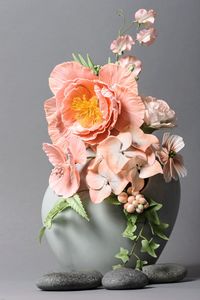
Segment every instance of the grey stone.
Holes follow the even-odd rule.
[[[39,289],[47,291],[57,291],[78,290],[82,290],[93,289],[98,287],[101,286],[102,275],[100,272],[96,271],[88,271],[84,272],[71,272],[63,273],[65,272],[51,273],[42,276],[40,280],[36,284]]]
[[[104,276],[102,280],[102,284],[104,288],[112,290],[123,289],[137,289],[142,288],[146,285],[148,284],[148,279],[146,275],[143,272],[129,268],[120,268],[115,270],[107,272]]]
[[[176,264],[157,264],[153,265],[143,266],[143,271],[147,276],[148,278],[150,283],[168,283],[181,281],[186,275],[187,273],[187,269],[183,266]]]

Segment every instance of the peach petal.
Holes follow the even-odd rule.
[[[55,95],[63,86],[67,81],[76,79],[77,77],[86,79],[93,80],[97,78],[92,72],[91,69],[83,66],[77,62],[66,62],[56,66],[50,74],[49,83],[50,88]]]
[[[106,64],[108,65],[104,65],[100,70],[99,75],[99,80],[107,84],[109,88],[115,90],[115,86],[118,85],[124,87],[128,88],[126,89],[131,89],[134,94],[137,95],[138,93],[138,88],[137,83],[133,74],[127,69],[115,64]]]
[[[88,173],[86,177],[86,181],[88,185],[91,189],[97,189],[97,190],[102,188],[106,183],[106,179],[100,175],[96,173],[89,171],[88,172]]]
[[[163,171],[162,166],[160,164],[156,159],[154,163],[155,164],[145,166],[141,169],[139,177],[142,178],[147,178],[155,175],[161,173],[162,175]]]
[[[98,190],[94,190],[92,189],[89,190],[90,197],[92,202],[98,204],[96,203],[101,203],[104,199],[110,196],[111,192],[111,187],[109,185],[105,185],[102,189]]]
[[[53,166],[60,165],[64,164],[66,160],[66,156],[64,154],[60,149],[58,146],[46,143],[43,143],[43,150],[46,154],[48,157],[50,162]]]

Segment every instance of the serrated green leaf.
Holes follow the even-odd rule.
[[[72,58],[73,56],[74,61],[81,63],[79,59],[75,54],[76,53],[72,53]]]
[[[38,238],[40,243],[41,243],[43,237],[46,229],[46,227],[44,226],[40,229]]]
[[[143,239],[141,242],[142,245],[141,252],[147,252],[150,256],[155,257],[157,257],[156,253],[155,252],[155,251],[160,245],[156,243],[152,240],[148,241],[147,239]]]
[[[142,270],[143,266],[148,264],[148,262],[147,261],[138,259],[136,262],[136,266],[135,269]]]
[[[114,270],[124,267],[120,264],[116,264],[118,265],[113,265],[112,268]]]
[[[127,249],[120,247],[120,252],[115,255],[115,257],[122,260],[124,264],[125,263],[129,260],[129,255],[128,257],[129,251]]]
[[[78,54],[79,59],[82,65],[83,65],[87,67],[89,67],[87,63],[81,54]]]
[[[44,226],[49,229],[51,228],[53,219],[60,213],[64,210],[69,207],[69,205],[66,200],[66,199],[61,198],[61,200],[55,204],[55,205],[50,211],[46,217],[44,221]]]
[[[72,197],[70,197],[66,199],[67,202],[69,206],[81,216],[87,220],[88,222],[89,220],[89,219],[86,212],[84,208],[81,200],[78,194],[76,194]]]

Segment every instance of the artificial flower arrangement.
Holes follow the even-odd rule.
[[[139,254],[134,251],[137,243],[141,243],[141,252],[145,252],[156,258],[156,249],[160,246],[153,238],[168,239],[164,231],[169,225],[160,221],[158,212],[163,206],[151,199],[147,199],[143,193],[143,189],[149,178],[158,174],[163,174],[165,181],[170,182],[186,175],[186,170],[183,164],[183,159],[179,152],[184,146],[182,137],[165,132],[161,142],[153,132],[162,128],[173,128],[176,124],[176,118],[175,113],[164,100],[160,100],[150,96],[139,95],[137,82],[143,65],[140,60],[134,56],[127,55],[137,44],[141,46],[149,46],[155,41],[157,34],[154,25],[156,14],[154,10],[139,9],[135,14],[135,18],[127,24],[122,10],[118,13],[124,17],[124,22],[119,31],[118,37],[112,42],[110,48],[114,55],[115,59],[108,58],[108,62],[102,66],[93,63],[89,55],[85,58],[79,54],[73,54],[73,60],[57,65],[50,74],[49,83],[53,96],[44,102],[44,108],[48,125],[48,132],[53,144],[43,143],[43,149],[53,167],[49,180],[50,187],[60,199],[46,217],[43,227],[40,232],[40,240],[46,229],[50,229],[56,216],[66,209],[72,208],[84,218],[89,221],[81,196],[82,191],[88,190],[91,201],[96,205],[103,201],[107,201],[122,208],[127,224],[122,236],[129,239],[134,243],[132,249],[128,250],[121,247],[119,253],[113,255],[122,262],[113,268],[124,267],[132,256],[136,256],[136,263],[135,268],[141,269],[143,265],[149,263],[140,258]],[[146,222],[149,226],[152,234],[151,240],[146,237],[142,225]],[[137,32],[135,38],[126,33],[135,25]]]

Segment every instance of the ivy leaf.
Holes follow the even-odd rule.
[[[131,225],[135,225],[139,216],[140,215],[136,214],[128,213],[128,212],[124,210],[124,212],[128,221],[129,221],[133,224]]]
[[[136,262],[136,266],[135,269],[142,270],[143,266],[148,264],[148,262],[147,261],[138,259]]]
[[[131,240],[135,240],[137,237],[138,236],[134,235],[134,233],[137,229],[137,226],[132,224],[131,221],[128,221],[127,226],[122,235],[124,235],[122,236]]]
[[[75,211],[81,216],[88,221],[89,221],[89,219],[86,212],[84,208],[81,200],[78,194],[73,195],[75,196],[66,199],[67,202],[69,206],[70,207]]]
[[[67,200],[62,198],[60,199],[62,200],[55,204],[55,205],[50,211],[47,216],[44,222],[44,226],[49,229],[51,228],[53,219],[60,213],[64,210],[69,207],[69,205],[67,201],[65,201]]]
[[[152,207],[154,209],[152,210],[159,211],[162,207],[163,205],[157,202],[152,199],[150,199],[148,200],[150,207],[149,205],[149,209],[150,211]]]
[[[160,224],[156,226],[157,225],[152,224],[152,227],[155,235],[156,235],[162,239],[166,240],[170,240],[169,239],[165,234],[164,232],[166,228],[168,228],[169,225],[165,223],[160,223]]]
[[[121,259],[123,263],[126,263],[129,259],[129,255],[128,257],[129,251],[128,250],[121,247],[120,248],[120,252],[115,255],[116,258]]]
[[[44,225],[40,230],[38,238],[40,243],[41,243],[43,237],[45,232],[46,228]]]
[[[154,207],[150,210],[146,210],[145,214],[149,222],[152,224],[160,225],[160,220],[158,215],[157,212]]]
[[[148,241],[147,239],[143,239],[141,243],[142,245],[141,252],[147,252],[150,256],[155,257],[157,257],[156,253],[155,252],[155,251],[160,245],[156,243],[152,240]]]
[[[118,265],[113,265],[112,268],[114,270],[121,268],[123,266],[120,264],[116,264]]]

